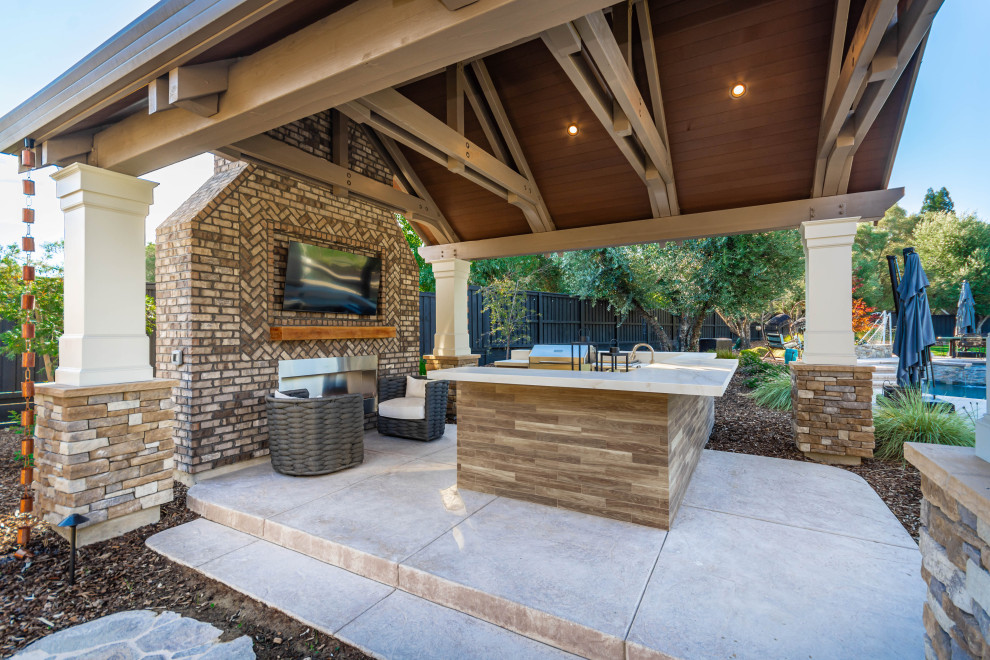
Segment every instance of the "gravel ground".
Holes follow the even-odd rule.
[[[78,552],[76,585],[70,587],[65,578],[68,562],[68,544],[44,524],[35,529],[30,549],[35,555],[29,562],[13,559],[17,534],[12,513],[16,510],[19,490],[18,472],[12,458],[20,442],[12,433],[0,431],[0,657],[6,657],[50,632],[114,613],[131,609],[169,610],[213,625],[224,632],[220,640],[228,641],[243,635],[251,635],[258,658],[336,658],[348,660],[368,657],[331,637],[315,631],[289,617],[196,572],[173,563],[145,547],[145,539],[162,530],[198,518],[185,508],[185,488],[176,484],[176,500],[162,508],[162,519],[158,524],[140,528],[121,537],[81,548]]]
[[[749,390],[741,384],[745,377],[737,374],[733,379],[725,395],[715,400],[715,422],[708,449],[757,455],[801,461],[809,461],[795,446],[791,429],[791,412],[770,410],[759,406],[746,395]],[[861,475],[875,490],[910,534],[917,542],[920,523],[920,503],[922,498],[919,471],[908,463],[864,459],[860,466],[835,466]]]
[[[197,518],[185,506],[185,488],[176,484],[176,500],[163,507],[161,521],[118,538],[84,547],[78,553],[76,586],[69,586],[65,578],[68,561],[67,544],[44,524],[35,529],[31,546],[34,557],[28,562],[15,559],[16,527],[13,516],[19,496],[18,473],[13,457],[20,440],[10,432],[0,432],[0,656],[7,657],[47,633],[116,612],[133,609],[169,610],[210,623],[223,631],[223,642],[246,634],[252,637],[257,658],[338,658],[349,660],[368,657],[334,638],[315,632],[306,626],[223,585],[161,557],[146,547],[143,541],[159,531]],[[715,402],[716,421],[708,448],[802,461],[806,460],[793,444],[790,413],[765,410],[748,398],[740,376],[736,375],[725,395]],[[915,539],[919,537],[920,473],[910,465],[868,459],[856,467],[838,466],[864,476]]]

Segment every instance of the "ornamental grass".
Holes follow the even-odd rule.
[[[909,389],[894,397],[880,396],[874,408],[874,419],[876,446],[875,457],[887,460],[897,459],[904,460],[904,443],[910,442],[970,447],[975,444],[975,429],[973,421],[968,415],[956,413],[949,405],[932,405],[924,400],[920,391],[915,389]]]

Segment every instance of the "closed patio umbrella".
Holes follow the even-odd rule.
[[[963,282],[956,313],[956,322],[954,332],[955,336],[961,336],[966,334],[975,332],[975,302],[968,281],[964,280]]]
[[[927,361],[927,349],[936,343],[926,289],[929,285],[929,281],[922,267],[919,256],[912,247],[904,248],[904,273],[896,292],[899,302],[899,310],[893,348],[893,353],[898,355],[897,380],[900,387],[920,386],[924,367]]]

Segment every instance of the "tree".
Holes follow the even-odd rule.
[[[155,282],[156,280],[155,272],[156,266],[156,246],[154,242],[150,242],[146,244],[145,251],[145,262],[146,282]]]
[[[976,303],[977,331],[981,331],[982,326],[990,317],[990,224],[981,221],[974,216],[959,218],[951,213],[943,212],[929,215],[917,228],[914,234],[914,243],[931,284],[928,290],[929,303],[933,310],[941,308],[954,314],[963,280],[968,280]]]
[[[921,214],[942,212],[950,213],[954,212],[954,204],[947,190],[944,186],[936,193],[930,186],[926,193],[920,211]]]
[[[27,314],[21,308],[21,294],[29,291],[35,295],[34,321],[36,326],[36,336],[32,343],[33,352],[42,357],[47,380],[53,381],[58,359],[58,341],[63,331],[63,271],[60,255],[63,246],[62,242],[42,244],[41,257],[33,260],[36,270],[36,280],[30,287],[22,281],[22,267],[26,260],[26,256],[17,245],[10,245],[0,249],[0,317],[16,324],[16,328],[0,334],[0,354],[13,359],[25,351],[26,343],[21,337],[20,325],[27,320]]]
[[[406,219],[400,215],[396,215],[397,221],[413,254],[417,265],[419,276],[419,290],[422,292],[431,292],[435,291],[435,280],[431,266],[419,255],[418,248],[423,244],[422,240],[416,233]]]
[[[769,317],[779,312],[787,312],[793,317],[803,305],[804,293],[803,275],[804,271],[803,251],[798,231],[792,230],[715,238],[719,247],[715,289],[717,312],[730,329],[741,338],[743,348],[750,346],[750,324],[758,320],[762,326]]]
[[[650,326],[658,336],[661,350],[672,351],[671,339],[650,311],[661,308],[662,288],[657,268],[660,250],[657,244],[637,246],[599,249],[564,253],[553,258],[558,261],[562,275],[562,283],[568,292],[584,299],[601,300],[607,301],[612,310],[623,319],[633,308],[643,313]]]
[[[527,293],[519,286],[519,279],[511,274],[507,274],[493,281],[481,289],[483,304],[483,311],[490,315],[490,334],[492,343],[501,342],[505,348],[505,359],[509,359],[513,340],[524,344],[530,340],[528,333],[529,312],[527,304]]]

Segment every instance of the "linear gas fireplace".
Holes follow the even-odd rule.
[[[377,412],[377,375],[378,357],[373,355],[359,356],[287,360],[279,360],[279,390],[307,389],[311,397],[350,393],[360,393],[364,395],[364,410],[366,414]]]

